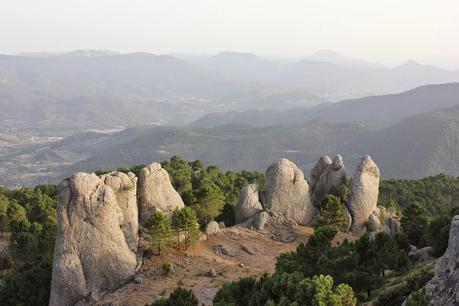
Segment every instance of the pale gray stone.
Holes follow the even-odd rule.
[[[286,159],[279,159],[268,167],[265,176],[265,190],[266,206],[273,212],[277,212],[281,214],[285,217],[293,220],[299,224],[303,225],[307,225],[315,214],[316,210],[311,202],[308,183],[305,179],[302,171],[292,162]]]
[[[118,203],[116,194],[111,187],[95,174],[76,173],[71,177],[63,181],[59,188],[59,202],[57,208],[57,229],[53,265],[50,300],[49,305],[54,306],[86,305],[97,299],[101,293],[118,288],[134,277],[137,264],[136,254],[129,246],[125,234],[121,228],[125,222],[122,209]]]
[[[250,255],[256,255],[256,250],[249,246],[243,245],[241,245],[241,249],[246,253]]]
[[[216,255],[223,256],[233,257],[237,256],[237,253],[234,251],[226,248],[221,244],[216,244],[218,245],[214,246],[214,252]]]
[[[239,200],[236,206],[235,212],[236,224],[244,222],[248,219],[251,218],[259,212],[263,210],[263,208],[259,199],[259,192],[258,188],[256,184],[250,184],[245,186],[241,192]]]
[[[362,157],[361,161],[356,170],[352,184],[352,190],[348,205],[349,210],[352,216],[353,223],[351,229],[353,233],[358,235],[364,233],[366,228],[365,224],[369,217],[373,212],[376,209],[379,191],[380,172],[377,166],[369,155]]]
[[[219,234],[220,233],[220,229],[219,224],[215,221],[210,221],[207,225],[205,231],[206,234],[210,236],[214,236]]]
[[[180,209],[184,207],[183,201],[177,191],[173,188],[167,171],[163,169],[159,163],[154,163],[142,169],[139,176],[139,187],[138,194],[139,192],[140,224],[144,225],[154,212],[158,211],[166,215],[170,216],[175,209]]]
[[[315,166],[311,169],[310,174],[310,180],[309,182],[311,193],[313,193],[315,189],[315,187],[324,171],[332,164],[332,160],[331,159],[328,155],[324,155],[316,162]]]
[[[366,224],[367,226],[368,231],[377,231],[381,229],[381,223],[379,219],[374,212],[369,217]]]
[[[116,196],[118,204],[122,211],[124,219],[122,226],[122,229],[129,247],[136,253],[139,241],[139,218],[138,214],[136,190],[137,190],[137,179],[131,171],[127,174],[120,172],[112,172],[101,177],[105,184],[111,187]]]
[[[344,163],[341,155],[337,155],[333,161],[322,173],[316,185],[314,190],[313,199],[314,203],[318,203],[323,197],[338,190],[342,184],[346,182],[346,175]]]
[[[263,211],[255,215],[253,223],[254,227],[258,230],[263,230],[265,226],[269,221],[270,220],[270,216],[267,212]]]

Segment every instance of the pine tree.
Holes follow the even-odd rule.
[[[170,245],[172,241],[172,234],[171,223],[168,217],[167,217],[160,212],[155,212],[150,218],[147,223],[146,227],[148,231],[149,238],[149,242],[152,247],[156,247],[159,255],[161,254],[161,248]]]
[[[417,202],[413,202],[408,206],[403,215],[401,222],[403,230],[412,244],[418,247],[423,247],[425,244],[427,239],[426,234],[426,229],[427,229],[431,219],[430,213],[428,211],[424,206]]]
[[[345,206],[341,199],[334,195],[327,195],[321,202],[320,209],[314,220],[317,226],[330,226],[338,230],[346,231],[348,222],[346,217]]]
[[[3,237],[3,233],[7,230],[8,223],[9,223],[7,210],[8,212],[8,206],[9,202],[6,196],[4,196],[0,194],[0,237]]]
[[[225,196],[221,190],[215,184],[211,183],[198,189],[195,194],[196,198],[196,202],[193,206],[198,214],[200,220],[202,224],[206,224],[212,219],[218,216],[222,212],[225,202]]]
[[[175,232],[177,239],[177,248],[180,249],[180,239],[182,235],[184,238],[185,249],[188,249],[188,246],[192,244],[198,237],[199,233],[199,224],[197,220],[197,216],[195,211],[189,207],[185,207],[181,209],[176,209],[173,214],[171,219],[172,227]]]

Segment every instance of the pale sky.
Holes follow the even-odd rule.
[[[262,56],[294,57],[298,58],[307,56],[320,49],[330,49],[347,56],[394,65],[412,59],[427,64],[434,64],[449,68],[459,69],[459,0],[204,0],[0,0],[0,53],[12,54],[21,52],[42,51],[62,52],[77,49],[107,49],[122,52],[149,52],[159,54],[179,53],[192,54],[209,54],[223,50],[255,53]]]

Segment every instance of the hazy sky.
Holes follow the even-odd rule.
[[[10,53],[38,51],[65,51],[84,48],[107,49],[124,52],[142,51],[160,54],[169,53],[184,53],[207,54],[223,50],[251,52],[267,56],[304,57],[320,49],[331,49],[350,57],[354,57],[391,64],[398,64],[412,58],[421,62],[459,69],[459,0],[205,0],[0,0],[0,53]]]

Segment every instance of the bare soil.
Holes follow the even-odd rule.
[[[295,237],[294,241],[287,243],[274,240],[279,236],[269,231],[259,232],[242,227],[236,226],[222,229],[220,235],[210,237],[206,240],[199,241],[187,251],[178,251],[171,248],[161,255],[146,259],[136,279],[115,291],[106,294],[97,305],[128,306],[143,306],[161,297],[166,297],[178,286],[193,290],[199,300],[200,304],[210,305],[215,294],[222,285],[240,278],[250,276],[258,277],[265,273],[272,273],[275,269],[276,258],[279,254],[295,250],[299,243],[304,242],[313,234],[314,228],[297,226],[283,229]],[[223,245],[225,249],[232,251],[236,256],[232,257],[221,255],[216,255],[214,249],[219,244]],[[169,263],[173,265],[174,272],[169,276],[162,276],[162,263]],[[335,239],[337,243],[345,238],[354,239],[351,235],[339,233]],[[213,268],[217,273],[216,277],[211,277],[206,274]],[[243,250],[243,246],[255,255],[252,255]]]

